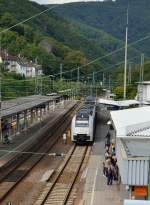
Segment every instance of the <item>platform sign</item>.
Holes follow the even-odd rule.
[[[124,205],[150,205],[150,201],[142,200],[125,200],[124,203]]]

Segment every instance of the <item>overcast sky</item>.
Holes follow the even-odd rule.
[[[74,2],[85,1],[104,1],[102,0],[31,0],[37,2],[40,4],[50,4],[61,3],[59,4],[64,3]]]

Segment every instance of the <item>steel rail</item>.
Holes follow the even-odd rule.
[[[75,152],[79,146],[74,145],[74,146],[69,154],[69,156],[67,156],[67,159],[59,171],[59,172],[55,178],[54,182],[51,184],[52,183],[48,183],[48,187],[47,185],[39,197],[34,204],[35,205],[53,204],[55,204],[55,202],[51,201],[53,199],[49,199],[49,198],[56,187],[59,184],[58,181],[61,180],[61,176],[63,178],[64,173],[66,169],[70,166],[71,162],[71,159],[74,163],[73,158],[74,156],[75,160],[76,160],[80,157],[78,166],[77,167],[73,176],[70,180],[69,182],[69,186],[67,188],[67,192],[65,187],[64,190],[63,199],[59,201],[59,204],[64,205],[65,205],[69,197],[73,187],[75,183],[81,168],[85,158],[88,147],[88,146],[81,147],[84,149],[82,154],[81,157],[79,155],[75,157]],[[46,189],[46,193],[45,191]]]
[[[57,121],[57,125],[55,124],[54,126],[53,133],[49,139],[49,137],[45,137],[46,139],[44,140],[40,140],[42,141],[42,145],[41,142],[37,148],[38,149],[42,147],[40,146],[43,146],[43,150],[48,153],[57,142],[64,130],[66,130],[69,125],[71,121],[71,117],[74,112],[77,108],[78,105],[76,105],[69,109],[68,112],[60,119],[59,120],[59,124]],[[10,192],[12,192],[17,185],[22,181],[27,174],[31,172],[31,171],[40,161],[45,156],[41,155],[43,156],[38,156],[37,160],[30,166],[28,170],[26,170],[24,174],[20,177],[18,177],[12,186],[8,187],[8,189],[2,193],[1,191],[0,193],[0,202],[1,202],[8,196]],[[11,176],[13,173],[14,172],[21,167],[21,165],[33,157],[35,155],[29,154],[30,155],[26,154],[28,155],[27,159],[23,159],[20,163],[20,164],[16,166],[16,167],[11,170],[10,171],[3,179],[0,183],[0,188],[1,186],[1,185],[5,180],[6,178],[11,177]],[[45,145],[46,141],[51,141],[51,138],[54,137],[55,135],[55,139],[50,145],[47,149],[46,151],[45,149]],[[68,119],[69,117],[69,121]]]

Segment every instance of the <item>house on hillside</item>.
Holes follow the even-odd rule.
[[[16,72],[17,62],[17,57],[15,56],[13,56],[9,54],[5,51],[1,51],[3,52],[0,52],[0,56],[3,64],[4,64],[4,69],[7,71]]]
[[[31,60],[30,62],[28,61],[24,58],[19,57],[17,56],[13,56],[9,54],[6,52],[1,52],[0,55],[2,59],[2,61],[4,64],[4,69],[9,72],[14,72],[22,75],[26,77],[33,77],[43,75],[43,73],[42,66],[37,64],[38,63],[33,63]]]

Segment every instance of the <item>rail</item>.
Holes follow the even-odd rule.
[[[68,200],[73,187],[75,183],[79,173],[84,160],[88,149],[88,146],[76,146],[74,145],[67,158],[67,159],[59,171],[53,183],[48,183],[43,191],[37,200],[34,204],[35,205],[42,205],[46,204],[53,205],[55,204],[64,205],[66,204]]]
[[[36,155],[36,159],[33,160],[33,163],[30,164],[30,166],[24,166],[24,162],[25,164],[29,158],[31,162],[32,157],[35,158],[35,157],[33,154],[29,153],[30,154],[22,154],[22,161],[20,155],[19,157],[19,164],[18,162],[16,166],[9,167],[9,170],[6,175],[2,176],[0,182],[0,203],[2,202],[17,185],[17,184],[21,182],[26,175],[35,167],[44,156],[42,155]],[[42,140],[39,140],[38,142],[38,146],[36,146],[34,150],[31,151],[34,152],[43,152],[48,153],[52,148],[58,140],[62,134],[67,128],[69,125],[71,121],[71,119],[76,109],[78,108],[79,104],[75,104],[71,109],[69,109],[67,113],[57,121],[58,122],[54,124],[51,129],[53,130],[51,134],[50,133],[49,135],[47,130],[46,133],[47,135],[44,134],[44,138],[42,135]],[[12,183],[5,183],[11,179],[12,180],[13,178],[13,182]],[[17,157],[14,161],[14,164],[17,160]],[[47,148],[45,144],[49,144]],[[48,142],[50,143],[45,143]],[[20,172],[21,169],[21,174]]]

